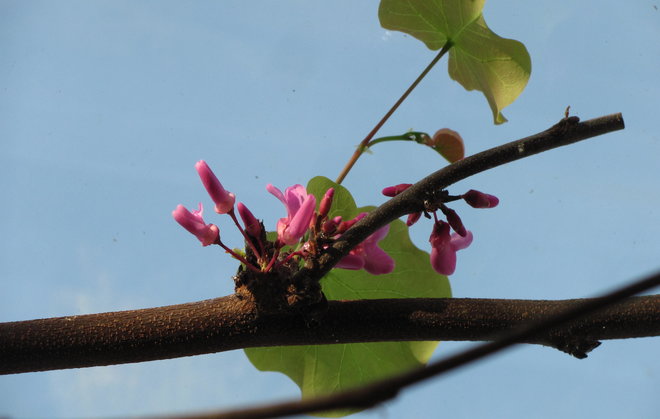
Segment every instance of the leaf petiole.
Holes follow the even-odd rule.
[[[382,137],[372,140],[366,145],[366,148],[372,147],[374,145],[382,142],[393,141],[414,141],[418,143],[424,143],[425,139],[430,139],[430,137],[427,133],[410,131],[404,134],[396,136],[392,136]]]
[[[441,58],[450,50],[453,45],[452,41],[448,40],[439,52],[402,95],[382,118],[360,143],[351,157],[337,178],[336,183],[340,184],[354,165],[360,156],[368,146],[369,143],[376,133],[385,123],[409,95]]]

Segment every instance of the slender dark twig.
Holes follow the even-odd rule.
[[[399,195],[386,202],[368,215],[341,236],[327,253],[319,258],[317,266],[313,269],[305,269],[298,274],[302,277],[321,278],[331,270],[334,265],[354,247],[360,243],[379,228],[404,215],[422,210],[425,197],[431,192],[443,189],[456,182],[478,173],[536,154],[624,128],[623,116],[618,113],[581,122],[578,117],[567,117],[543,132],[484,151],[461,160],[433,173],[415,184]]]
[[[501,335],[497,340],[480,345],[420,368],[358,388],[330,395],[298,401],[294,401],[222,412],[215,412],[181,417],[181,419],[254,419],[274,418],[340,409],[354,408],[359,409],[370,408],[397,396],[402,389],[440,375],[481,359],[526,340],[597,311],[637,294],[660,285],[660,272],[654,275],[623,287],[597,298],[590,299],[569,309],[560,312],[541,321],[528,323]]]

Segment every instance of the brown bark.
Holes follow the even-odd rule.
[[[0,373],[4,374],[138,362],[217,352],[249,347],[388,341],[451,340],[482,341],[491,340],[523,323],[541,320],[589,300],[583,299],[554,301],[532,300],[452,299],[400,299],[345,301],[330,301],[326,315],[316,327],[308,327],[302,317],[295,312],[257,315],[255,305],[233,295],[193,303],[146,309],[4,323],[0,324]],[[551,346],[580,357],[597,345],[599,340],[654,336],[660,336],[660,295],[632,298],[595,314],[525,342]]]

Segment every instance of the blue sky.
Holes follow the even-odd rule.
[[[283,188],[322,174],[334,179],[356,145],[435,54],[411,37],[379,28],[376,2],[245,1],[0,1],[0,221],[0,269],[3,287],[0,297],[0,322],[167,305],[231,294],[235,263],[216,249],[204,248],[170,218],[175,205],[210,204],[192,166],[198,159],[206,159],[227,187],[271,228],[282,214],[281,204],[264,190],[267,182]],[[442,61],[381,131],[382,136],[450,127],[462,134],[469,154],[543,130],[561,118],[566,107],[584,119],[622,111],[626,130],[520,161],[468,179],[450,189],[455,194],[473,188],[498,195],[501,206],[485,212],[454,206],[476,238],[472,246],[459,254],[458,269],[450,280],[456,297],[555,299],[588,297],[660,268],[660,232],[660,135],[656,124],[660,93],[660,14],[654,2],[487,2],[484,14],[489,26],[500,35],[522,41],[531,53],[533,70],[527,90],[503,112],[510,122],[494,127],[485,99],[450,80]],[[651,417],[660,409],[660,339],[606,342],[583,361],[546,348],[524,346],[404,392],[396,401],[357,417],[506,417],[510,418]],[[281,374],[256,372],[240,350],[226,353],[138,364],[27,374],[0,377],[0,417],[88,417],[187,412],[297,397],[297,387]],[[362,205],[383,203],[383,186],[414,181],[443,166],[445,162],[422,147],[387,143],[361,158],[344,183]],[[418,223],[410,234],[420,248],[427,249],[431,224]],[[241,240],[222,219],[208,219],[221,225],[224,242],[237,247]],[[442,342],[435,356],[440,357],[470,344]]]

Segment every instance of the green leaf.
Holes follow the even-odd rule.
[[[383,28],[405,32],[422,41],[432,50],[438,50],[449,42],[451,46],[449,53],[449,75],[467,90],[479,90],[484,94],[492,111],[495,123],[500,124],[507,121],[500,111],[514,101],[526,87],[531,71],[531,59],[524,45],[516,40],[501,38],[489,29],[481,13],[486,0],[381,0],[379,11],[379,18]]]
[[[246,354],[255,367],[263,371],[278,371],[288,376],[300,387],[303,398],[345,390],[419,366],[427,362],[438,342],[385,342],[374,343],[262,348],[245,349]],[[414,246],[410,240],[407,227],[402,221],[397,220],[391,224],[389,233],[379,245],[396,260],[396,268],[391,274],[375,276],[363,271],[335,269],[322,279],[323,290],[328,299],[339,300],[374,299],[378,298],[451,297],[451,291],[447,277],[437,274],[430,266],[428,254]],[[315,195],[318,202],[329,187],[336,188],[330,216],[340,215],[349,220],[360,212],[372,210],[374,207],[358,208],[348,190],[324,177],[315,177],[309,182],[307,190]],[[337,417],[353,413],[358,410],[342,410],[324,413],[318,416]]]

